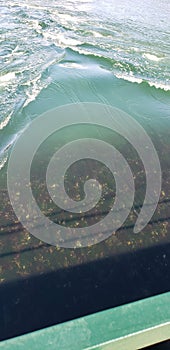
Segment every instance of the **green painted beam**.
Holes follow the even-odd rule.
[[[34,332],[1,342],[0,347],[6,350],[50,350],[90,350],[94,349],[107,350],[136,350],[166,340],[170,339],[170,293],[166,293],[157,296],[145,299],[108,310],[87,316]]]

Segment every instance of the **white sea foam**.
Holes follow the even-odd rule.
[[[79,69],[83,70],[85,69],[89,69],[88,65],[80,64],[79,64],[75,62],[64,62],[62,63],[61,61],[60,65],[63,67],[69,68],[71,69],[76,68],[74,69]]]
[[[8,159],[7,155],[6,157],[5,157],[2,159],[0,159],[0,170],[3,168],[6,163]]]
[[[140,78],[138,78],[130,74],[129,75],[124,73],[114,73],[114,74],[118,79],[122,79],[133,83],[137,83],[140,84],[144,82],[148,83],[149,86],[154,87],[157,89],[161,89],[165,91],[170,91],[170,84],[166,84],[159,82],[150,81],[146,81]]]
[[[148,84],[152,87],[153,86],[158,89],[163,89],[165,91],[170,91],[170,84],[166,84],[168,85],[162,83],[156,82],[148,82]]]
[[[143,57],[156,62],[161,61],[159,60],[165,59],[163,57],[159,57],[155,55],[149,53],[145,53],[144,52]]]
[[[64,34],[60,33],[54,33],[54,34],[49,32],[45,32],[44,31],[43,36],[46,40],[51,40],[54,44],[65,48],[65,47],[69,47],[73,46],[80,45],[82,42],[78,40],[73,38],[67,37]]]
[[[5,86],[15,79],[15,72],[11,72],[7,73],[3,75],[0,76],[0,86]]]
[[[4,129],[6,127],[10,120],[12,115],[12,111],[3,121],[0,121],[0,130]]]
[[[143,82],[144,81],[140,78],[138,78],[131,74],[127,75],[129,74],[119,73],[114,73],[114,74],[117,78],[126,80],[132,82],[137,83],[139,84]]]

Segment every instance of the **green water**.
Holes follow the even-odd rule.
[[[169,118],[170,98],[170,52],[169,41],[170,27],[169,23],[170,5],[168,0],[158,1],[159,0],[145,1],[93,0],[81,1],[77,0],[63,1],[31,1],[14,0],[6,2],[1,0],[0,41],[1,56],[0,65],[0,82],[1,102],[0,125],[0,169],[4,166],[8,158],[11,146],[18,135],[32,119],[44,111],[56,106],[72,102],[85,101],[97,101],[112,104],[149,123],[154,119],[153,125],[161,123],[161,127],[166,129],[165,119]]]
[[[0,315],[0,338],[6,338],[80,316],[164,292],[169,291],[170,197],[170,20],[170,0],[50,0],[1,0],[0,19],[0,93],[1,97],[0,116],[0,284]],[[133,174],[135,187],[134,203],[127,218],[122,227],[100,243],[81,248],[81,244],[75,246],[80,249],[70,249],[48,245],[25,230],[16,216],[10,202],[7,189],[7,179],[8,161],[14,143],[24,130],[41,114],[59,106],[79,102],[96,102],[113,106],[126,112],[144,128],[154,145],[160,161],[162,176],[162,186],[158,206],[151,220],[141,232],[134,234],[134,226],[144,200],[146,189],[146,174],[140,156],[129,142],[117,133],[102,127],[78,125],[65,128],[55,133],[40,146],[32,162],[31,173],[32,192],[40,209],[50,220],[63,226],[76,227],[92,225],[105,216],[113,205],[115,194],[115,186],[114,177],[104,167],[89,160],[85,164],[82,159],[77,168],[74,163],[65,179],[68,195],[77,201],[82,200],[85,180],[96,177],[102,184],[102,197],[96,207],[85,215],[73,215],[61,210],[52,203],[46,187],[46,169],[51,156],[60,147],[77,138],[98,138],[115,146],[127,161]],[[100,232],[108,231],[104,223]],[[17,158],[19,172],[22,165]],[[46,229],[41,226],[42,236]],[[26,158],[28,151],[23,149]],[[41,122],[39,126],[41,132],[42,128]]]
[[[133,215],[129,217],[127,233],[118,234],[120,241],[129,241],[135,246],[141,246],[169,239],[170,163],[169,159],[170,143],[170,58],[169,37],[170,27],[169,22],[170,6],[169,1],[127,1],[123,0],[110,1],[60,1],[29,1],[15,0],[6,2],[2,0],[1,13],[1,50],[0,77],[1,98],[0,133],[0,173],[1,203],[0,220],[4,229],[8,222],[14,223],[16,219],[11,211],[6,189],[8,159],[13,145],[16,139],[31,122],[35,118],[50,109],[70,103],[85,102],[97,102],[111,105],[128,113],[142,125],[150,137],[159,156],[162,172],[162,189],[159,205],[153,219],[153,224],[137,237],[132,236],[132,228],[135,221],[135,209]],[[78,126],[72,133],[70,129],[57,134],[54,139],[58,147],[77,137],[98,137],[115,145],[122,153],[132,168],[136,181],[136,192],[134,208],[141,208],[145,193],[146,187],[144,170],[135,150],[120,136],[97,129],[85,129]],[[48,145],[41,154],[40,161],[47,165]],[[35,179],[41,179],[41,170],[34,161]],[[15,244],[11,242],[11,247],[5,249],[14,249]],[[41,197],[37,201],[42,208]],[[27,238],[23,245],[28,245]],[[35,185],[34,192],[38,190]],[[111,244],[109,249],[114,249]]]

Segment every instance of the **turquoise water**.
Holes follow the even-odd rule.
[[[85,102],[97,102],[111,105],[125,111],[142,125],[152,140],[159,157],[162,171],[162,190],[160,198],[160,207],[155,214],[156,220],[169,220],[168,214],[170,193],[170,164],[169,160],[170,140],[170,58],[169,38],[170,26],[169,21],[170,5],[168,1],[131,1],[93,1],[50,1],[15,1],[2,2],[1,13],[1,69],[0,73],[1,95],[0,134],[0,188],[6,192],[7,168],[9,156],[14,142],[30,123],[35,118],[44,112],[56,107],[70,103]],[[102,130],[95,130],[79,127],[71,132],[71,128],[53,136],[57,148],[78,136],[85,137],[98,137],[109,142],[117,147],[125,157],[133,171],[136,189],[134,207],[142,207],[146,186],[146,180],[140,159],[133,148],[123,138],[116,135],[107,134]],[[41,163],[47,164],[49,148],[45,144],[40,157],[40,163],[34,161],[35,177],[36,181],[41,178]],[[1,207],[8,196],[3,191]],[[38,201],[41,208],[42,200],[41,195]],[[2,223],[5,215],[0,211]],[[50,200],[43,194],[46,202]],[[45,202],[45,208],[49,209]],[[169,231],[166,225],[166,233]],[[9,208],[9,218],[11,213]]]
[[[68,319],[153,295],[169,291],[170,196],[170,20],[170,0],[164,0],[46,0],[1,0],[0,19],[0,91],[1,97],[0,118],[0,283],[6,285],[12,281],[25,280],[26,284],[4,290],[0,307],[2,327],[2,337],[13,336]],[[158,155],[162,171],[162,187],[157,208],[151,220],[139,234],[134,234],[133,228],[144,201],[146,186],[145,170],[140,157],[130,143],[118,134],[101,128],[76,126],[73,131],[71,127],[61,130],[48,141],[43,143],[33,160],[31,178],[32,192],[42,212],[55,222],[76,226],[81,223],[81,215],[77,217],[59,210],[51,202],[44,183],[49,157],[55,150],[78,137],[95,137],[108,142],[116,147],[128,162],[134,176],[135,190],[134,204],[127,219],[119,230],[98,244],[78,249],[56,248],[41,241],[25,230],[13,211],[6,186],[8,161],[12,147],[19,136],[33,120],[43,113],[56,107],[76,102],[97,102],[111,105],[125,111],[143,126],[154,145]],[[113,204],[115,193],[114,179],[105,170],[93,165],[89,161],[88,166],[82,162],[78,168],[71,167],[71,179],[66,177],[66,185],[74,185],[68,191],[69,195],[79,200],[83,191],[83,184],[87,179],[86,175],[98,176],[99,180],[108,180],[108,188],[104,183],[101,203],[88,215],[83,215],[90,225],[97,221],[109,211]],[[34,279],[29,288],[29,279],[34,275],[39,276],[37,284]],[[79,264],[77,272],[73,269],[68,276],[65,271]],[[49,276],[41,283],[46,273],[53,271],[59,273]],[[76,183],[81,176],[82,182],[79,190]],[[103,225],[100,232],[104,232],[108,228]],[[85,270],[81,269],[81,265],[86,265]]]
[[[113,0],[99,1],[92,0],[86,1],[78,0],[64,1],[20,0],[7,1],[2,0],[0,25],[1,37],[0,47],[1,51],[0,74],[1,107],[0,120],[0,168],[3,168],[8,158],[11,146],[20,132],[29,124],[31,119],[50,108],[70,102],[85,101],[96,101],[112,104],[126,110],[136,117],[141,117],[147,119],[158,118],[159,125],[164,117],[165,127],[170,114],[170,43],[169,39],[170,31],[170,4],[168,0],[139,1]]]

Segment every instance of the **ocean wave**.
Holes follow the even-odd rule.
[[[170,84],[167,85],[163,83],[155,82],[150,82],[148,81],[149,86],[154,87],[157,89],[161,89],[165,91],[170,91]]]
[[[113,74],[119,79],[127,80],[128,81],[133,83],[137,83],[139,84],[143,82],[144,81],[140,78],[135,77],[133,74],[131,74],[127,75],[129,74],[118,73]]]
[[[119,79],[121,79],[134,83],[142,84],[140,83],[146,83],[151,87],[155,87],[156,89],[160,89],[166,91],[170,91],[170,84],[165,84],[158,81],[159,82],[155,81],[152,81],[146,80],[139,78],[136,77],[131,74],[127,75],[129,74],[118,73],[116,74],[115,72],[115,76]]]
[[[49,0],[24,0],[18,0],[8,1],[2,0],[1,23],[0,81],[1,99],[0,119],[1,147],[6,143],[6,134],[15,135],[23,128],[27,121],[17,117],[23,108],[35,100],[42,90],[47,88],[57,78],[57,74],[63,75],[64,67],[68,69],[62,80],[67,80],[71,71],[76,72],[82,69],[90,70],[93,65],[111,73],[119,79],[139,84],[148,84],[152,89],[160,89],[164,92],[170,91],[169,33],[170,32],[168,10],[170,6],[169,0],[165,0],[165,6],[161,5],[155,0],[155,7],[150,5],[147,0],[135,1],[137,8],[133,8],[128,0],[119,1],[115,0],[113,7],[111,0],[71,0],[67,2],[51,0],[49,5]],[[69,56],[73,53],[76,55],[71,63]],[[85,63],[84,55],[89,58]],[[68,60],[63,59],[67,54]],[[55,72],[53,66],[57,67]],[[153,93],[158,95],[159,91]],[[97,74],[101,71],[96,70]]]
[[[170,73],[169,54],[169,27],[167,19],[168,1],[165,7],[161,8],[162,12],[158,15],[146,0],[142,3],[137,2],[138,14],[136,18],[136,11],[124,0],[120,8],[118,0],[112,7],[109,0],[98,0],[98,2],[89,0],[72,0],[64,2],[51,0],[51,2],[38,0],[35,5],[35,0],[17,0],[6,2],[2,0],[2,38],[1,45],[3,53],[0,69],[4,74],[0,79],[0,83],[6,91],[6,98],[11,101],[11,111],[17,98],[26,97],[25,105],[34,100],[40,91],[48,85],[50,78],[42,77],[44,71],[61,59],[61,51],[69,48],[80,53],[111,60],[114,65],[113,69],[116,76],[134,82],[148,81],[150,85],[168,91],[170,83],[169,78]],[[141,17],[140,13],[145,9],[145,16]],[[133,77],[129,74],[133,70]],[[9,26],[6,25],[8,17]]]
[[[87,56],[93,60],[97,60],[100,65],[103,69],[107,69],[113,73],[116,78],[128,81],[132,83],[136,83],[140,84],[143,83],[147,83],[150,87],[154,87],[157,89],[161,89],[165,91],[170,91],[170,79],[164,79],[162,80],[158,75],[157,81],[154,77],[154,73],[152,78],[152,76],[146,76],[147,72],[144,74],[142,67],[138,66],[138,69],[136,69],[135,65],[127,63],[127,62],[118,61],[107,56],[104,56],[103,53],[93,52],[92,53],[91,48],[87,50],[84,49],[84,45],[79,46],[74,48],[68,49],[66,51],[75,52],[79,53],[81,55]],[[160,60],[163,58],[159,58]]]
[[[5,120],[0,120],[0,130],[4,129],[8,124],[11,118],[12,114],[12,112],[7,116],[5,116],[7,117],[3,119]]]
[[[41,51],[33,50],[30,53],[25,49],[21,59],[18,62],[18,54],[20,50],[19,46],[15,51],[13,49],[9,55],[8,53],[8,59],[4,56],[3,58],[4,64],[1,70],[0,80],[1,96],[1,106],[0,110],[1,114],[0,125],[0,130],[6,127],[12,116],[14,116],[18,110],[18,106],[23,108],[35,99],[41,91],[43,89],[47,87],[51,82],[51,78],[49,72],[46,74],[45,72],[50,69],[50,67],[60,61],[64,56],[64,50],[59,50],[55,46],[51,47],[43,47]]]

